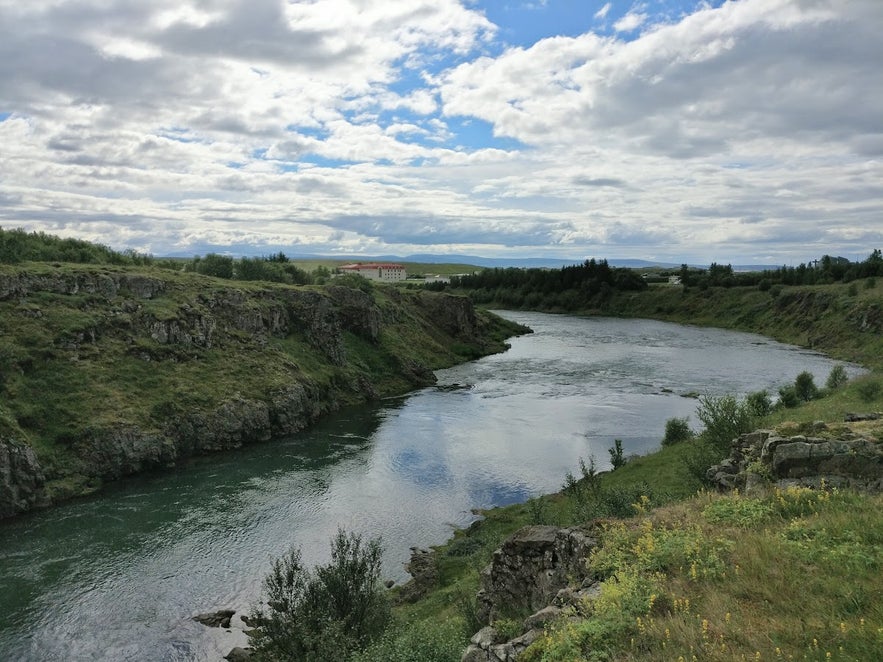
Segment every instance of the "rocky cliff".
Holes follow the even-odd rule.
[[[382,287],[304,287],[223,281],[175,272],[55,264],[0,269],[0,517],[97,488],[104,481],[171,464],[190,455],[231,448],[294,433],[343,404],[365,401],[434,382],[434,369],[505,348],[501,340],[520,331],[494,315],[475,311],[467,298]]]
[[[773,484],[781,488],[796,485],[814,488],[826,487],[854,489],[873,492],[883,492],[883,444],[847,429],[832,430],[825,424],[820,422],[813,425],[807,434],[783,434],[773,430],[760,430],[741,435],[732,442],[730,457],[708,469],[707,478],[722,490],[741,489],[750,492]]]

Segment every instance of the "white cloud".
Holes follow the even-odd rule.
[[[648,17],[645,13],[630,11],[614,23],[614,29],[618,32],[632,32],[644,24]]]
[[[594,15],[594,19],[601,20],[605,19],[609,12],[612,7],[612,2],[606,2]]]
[[[157,0],[153,3],[65,1],[0,4],[0,119],[0,182],[0,222],[160,251],[208,245],[299,245],[303,251],[359,250],[392,253],[437,251],[616,256],[670,255],[675,259],[727,259],[757,254],[803,259],[827,252],[862,254],[883,243],[883,125],[883,86],[881,80],[883,4],[875,0],[743,0],[700,9],[676,21],[652,16],[643,4],[626,15],[618,37],[593,34],[543,39],[530,47],[501,50],[485,14],[453,0],[398,2],[339,0],[291,3],[274,0]],[[490,147],[482,126],[501,141]]]

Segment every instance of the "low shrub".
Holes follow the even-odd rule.
[[[847,383],[849,379],[845,369],[842,365],[838,364],[832,368],[826,380],[826,388],[832,391],[841,387]]]
[[[621,439],[614,439],[614,446],[608,449],[613,470],[620,468],[626,464],[626,458],[625,458]]]
[[[365,543],[360,535],[339,530],[332,541],[331,561],[312,570],[304,567],[299,549],[294,549],[274,563],[271,571],[264,581],[265,604],[253,611],[252,618],[258,627],[252,641],[257,659],[289,659],[307,662],[322,662],[333,659],[342,659],[367,645],[384,631],[390,620],[391,610],[388,597],[379,584],[381,561],[380,539],[373,539]]]
[[[745,399],[745,403],[755,417],[762,417],[771,413],[773,408],[772,400],[769,394],[766,390],[760,390],[747,395]]]
[[[876,380],[868,380],[860,383],[856,386],[857,391],[859,396],[864,402],[869,403],[874,402],[879,396],[883,389],[880,382]]]
[[[689,417],[678,418],[676,417],[667,420],[665,426],[665,435],[662,441],[662,446],[669,446],[686,441],[693,438],[694,434],[689,425]]]

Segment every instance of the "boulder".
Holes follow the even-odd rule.
[[[191,619],[208,627],[230,628],[231,618],[235,614],[235,610],[225,609],[219,611],[200,614]]]
[[[479,618],[487,623],[506,613],[521,611],[532,612],[547,606],[556,596],[559,590],[573,580],[581,581],[588,573],[585,560],[596,544],[596,540],[580,528],[564,529],[552,526],[535,525],[522,528],[505,541],[501,547],[494,552],[492,562],[482,573],[479,595]]]

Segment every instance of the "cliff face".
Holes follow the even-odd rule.
[[[475,311],[467,298],[378,287],[359,289],[333,285],[321,288],[245,283],[235,287],[225,281],[156,270],[148,272],[68,265],[0,269],[0,518],[98,487],[101,482],[173,463],[189,455],[232,448],[297,432],[343,404],[360,402],[434,382],[433,369],[503,349],[502,339],[520,330],[497,317]]]

